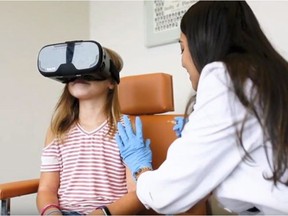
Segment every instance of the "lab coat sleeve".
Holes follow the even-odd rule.
[[[198,87],[196,102],[193,113],[189,116],[189,121],[185,126],[182,132],[182,137],[175,140],[171,145],[168,151],[166,159],[160,167],[156,170],[143,173],[139,178],[137,182],[137,194],[140,200],[147,208],[151,208],[159,213],[166,214],[172,214],[184,212],[188,210],[199,201],[210,193],[219,184],[228,176],[231,174],[243,156],[243,152],[237,143],[237,139],[235,126],[240,127],[246,112],[233,92],[228,74],[226,72],[224,64],[220,62],[216,62],[208,65],[202,71],[199,82]],[[255,123],[252,119],[252,123],[248,121],[246,127],[248,128]],[[248,151],[254,146],[244,146]]]

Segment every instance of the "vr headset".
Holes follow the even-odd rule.
[[[38,55],[37,64],[39,72],[44,76],[55,80],[63,83],[67,83],[73,81],[77,79],[84,79],[90,81],[96,80],[99,81],[105,80],[111,78],[118,83],[120,82],[119,73],[116,68],[109,55],[102,47],[98,42],[90,40],[70,41],[62,43],[52,44],[44,46],[40,51]]]

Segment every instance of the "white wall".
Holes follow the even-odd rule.
[[[180,67],[181,55],[179,43],[170,44],[158,47],[150,48],[149,49],[145,47],[144,25],[144,1],[92,1],[90,9],[91,37],[92,38],[99,41],[104,46],[110,47],[119,53],[122,57],[124,61],[124,67],[121,73],[121,76],[136,74],[159,72],[165,72],[174,75],[174,95],[177,100],[175,104],[175,111],[184,112],[181,108],[185,106],[187,95],[190,91],[190,83],[187,79],[186,71]]]
[[[62,88],[61,84],[43,77],[38,72],[36,66],[36,59],[39,49],[45,44],[82,38],[89,38],[97,40],[103,45],[113,48],[121,54],[124,60],[124,68],[121,76],[157,72],[166,72],[174,75],[175,112],[179,113],[183,112],[190,89],[190,84],[185,71],[181,66],[181,60],[180,49],[177,43],[146,49],[144,39],[144,1],[112,1],[54,1],[0,1],[0,10],[1,42],[0,57],[1,73],[0,96],[1,100],[0,109],[0,183],[22,179],[35,178],[39,176],[40,155],[46,131],[50,120],[51,114]],[[288,2],[284,1],[271,1],[259,2],[248,2],[254,10],[265,30],[275,45],[288,60],[288,33],[286,28]],[[12,200],[12,214],[32,214],[36,212],[34,194],[28,198],[19,198]]]
[[[288,15],[287,10],[288,12],[288,1],[248,1],[252,9],[255,13],[259,21],[262,28],[276,49],[283,55],[286,60],[288,60],[288,30],[287,25]]]
[[[185,70],[181,66],[180,44],[176,43],[150,48],[145,48],[144,25],[144,2],[140,1],[92,1],[90,10],[91,12],[91,38],[97,40],[105,46],[113,48],[121,54],[124,60],[124,67],[121,76],[136,74],[158,72],[165,72],[173,75],[174,83],[175,113],[183,113],[187,99],[190,93],[190,82]],[[287,12],[288,8],[288,1],[248,1],[254,11],[265,31],[277,49],[288,59],[288,31],[287,24],[288,16]]]
[[[50,121],[51,115],[63,85],[41,76],[36,67],[37,54],[41,47],[47,44],[74,39],[89,37],[89,17],[88,2],[62,2],[50,1],[43,2],[29,1],[0,1],[0,21],[1,31],[0,36],[1,40],[0,44],[0,63],[1,67],[0,102],[0,183],[39,177],[40,155],[42,149],[44,145],[45,134]],[[29,214],[36,213],[35,194],[28,197],[12,199],[12,214]]]

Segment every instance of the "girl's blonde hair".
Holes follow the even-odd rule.
[[[73,125],[79,120],[79,100],[71,95],[68,89],[68,84],[66,84],[60,97],[56,105],[54,112],[52,116],[50,128],[55,137],[63,141],[65,135],[71,127]],[[110,78],[114,82],[115,88],[109,91],[107,97],[107,102],[105,108],[105,110],[108,116],[110,128],[108,133],[111,137],[115,135],[116,129],[116,125],[120,118],[120,108],[118,96],[118,87],[116,81]],[[120,73],[123,67],[123,62],[121,57],[114,51],[110,49],[102,47],[109,55],[111,59],[115,66],[116,70]]]

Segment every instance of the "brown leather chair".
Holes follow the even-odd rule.
[[[154,73],[152,74],[147,74],[123,77],[119,86],[119,100],[122,113],[129,115],[130,119],[134,122],[135,116],[140,116],[141,118],[143,129],[143,134],[144,138],[148,138],[151,140],[152,158],[153,168],[155,169],[159,167],[165,159],[167,151],[171,143],[177,138],[175,132],[172,130],[175,123],[174,118],[180,115],[168,113],[169,112],[174,111],[173,90],[173,81],[171,75],[164,73]],[[184,214],[197,215],[204,215],[208,214],[208,202],[206,198],[201,201],[195,206]],[[140,214],[157,214],[152,210],[146,210]]]
[[[153,166],[155,169],[159,167],[161,163],[165,160],[167,151],[170,145],[176,137],[175,133],[172,128],[174,124],[174,117],[179,115],[166,113],[174,110],[172,75],[162,73],[154,73],[152,74],[129,76],[121,78],[121,81],[119,87],[119,97],[121,110],[123,114],[129,115],[133,122],[135,116],[140,116],[142,121],[144,137],[151,139],[151,147],[153,154]],[[39,179],[34,179],[32,180],[28,180],[2,184],[0,184],[1,215],[10,215],[10,200],[15,197],[29,194],[37,192],[39,181]],[[206,198],[184,214],[197,215],[207,215],[207,199]],[[140,214],[157,214],[152,210],[146,210]]]
[[[1,210],[1,215],[10,215],[10,203],[12,198],[16,197],[30,194],[35,193],[37,192],[39,183],[39,179],[30,179],[28,180],[27,180],[12,182],[1,184],[0,185],[0,190]]]

